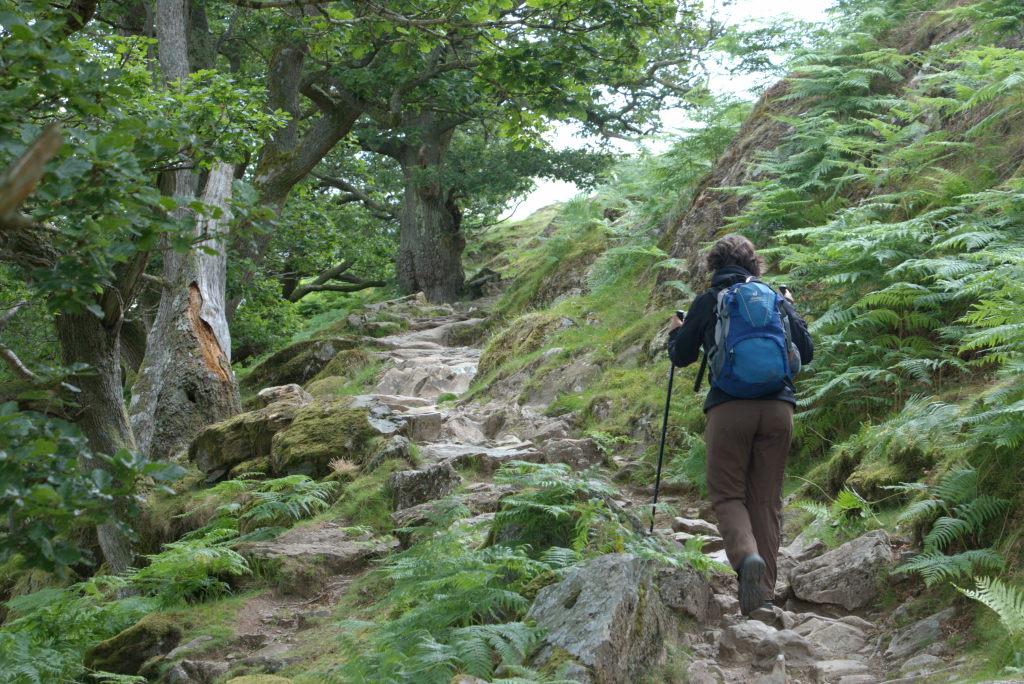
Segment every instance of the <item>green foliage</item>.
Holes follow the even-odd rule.
[[[446,684],[457,671],[491,679],[497,666],[503,670],[520,665],[539,640],[540,631],[519,621],[531,603],[521,594],[532,580],[562,566],[529,556],[525,549],[501,546],[479,549],[470,542],[476,531],[463,524],[437,533],[386,560],[381,572],[393,584],[382,605],[393,618],[380,623],[346,622],[345,663],[331,674],[341,682],[417,682]]]
[[[813,518],[809,528],[811,534],[821,539],[829,546],[835,546],[840,542],[860,535],[872,526],[881,526],[875,515],[872,504],[851,488],[843,488],[827,505],[816,501],[801,501],[793,504],[798,508],[812,514]]]
[[[333,482],[317,482],[304,475],[294,475],[270,480],[238,479],[221,482],[208,491],[208,506],[218,502],[212,520],[205,526],[186,535],[182,539],[165,545],[160,552],[146,557],[148,564],[130,573],[128,582],[144,594],[156,596],[165,608],[187,601],[202,601],[228,594],[230,589],[227,578],[250,574],[251,568],[247,562],[233,547],[242,542],[270,538],[295,522],[327,509],[333,500],[337,484]],[[178,517],[185,517],[194,512],[189,510]]]
[[[112,520],[126,506],[131,513],[137,511],[137,495],[141,477],[150,477],[160,481],[174,481],[184,472],[180,466],[161,462],[147,462],[141,455],[123,450],[113,455],[93,454],[78,428],[66,422],[30,411],[19,411],[15,401],[0,405],[0,512],[6,523],[0,535],[0,563],[17,554],[26,566],[64,574],[69,566],[92,561],[90,550],[77,541],[76,531]],[[131,532],[124,523],[117,522],[126,534]]]
[[[197,72],[173,88],[156,88],[146,57],[150,41],[136,37],[67,35],[64,15],[42,3],[6,3],[0,9],[5,32],[0,38],[0,89],[4,94],[0,108],[0,166],[4,167],[36,138],[45,122],[60,120],[66,142],[24,207],[35,221],[53,226],[49,236],[53,265],[42,265],[27,252],[4,255],[52,311],[99,311],[94,299],[98,289],[111,284],[125,263],[156,246],[161,236],[168,236],[175,249],[186,250],[193,239],[190,222],[171,213],[179,201],[161,194],[151,179],[159,169],[185,162],[207,168],[218,159],[240,161],[264,134],[278,125],[281,119],[260,107],[252,84],[210,71]],[[206,211],[198,202],[191,209]]]
[[[125,586],[125,581],[109,577],[99,577],[62,589],[48,589],[14,599],[5,604],[11,613],[0,632],[0,660],[4,665],[3,680],[12,684],[50,684],[54,682],[73,681],[85,674],[81,656],[93,645],[123,630],[154,609],[154,601],[140,596],[111,601],[111,595]]]
[[[1013,644],[1019,647],[1024,639],[1024,593],[1018,588],[996,578],[980,577],[975,578],[976,588],[972,590],[956,586],[957,590],[969,598],[977,600],[995,612]]]
[[[990,549],[976,549],[988,522],[998,517],[1007,508],[1009,501],[978,492],[978,472],[972,469],[959,469],[949,473],[933,485],[922,483],[905,483],[893,489],[924,495],[907,507],[898,520],[917,520],[930,528],[923,538],[923,552],[897,570],[920,573],[928,587],[939,581],[973,575],[978,571],[994,572],[1003,569],[1005,562],[999,554]],[[956,546],[968,548],[964,551],[948,555],[942,551]]]
[[[638,525],[605,501],[615,490],[594,474],[578,475],[567,466],[513,462],[502,466],[495,481],[519,487],[515,494],[503,498],[484,545],[478,544],[484,532],[482,524],[458,523],[458,518],[469,513],[463,506],[443,507],[417,535],[418,543],[382,562],[382,573],[392,588],[378,608],[389,619],[372,622],[345,622],[345,663],[332,673],[341,682],[447,682],[458,672],[496,681],[554,681],[521,665],[539,641],[540,630],[521,621],[539,589],[560,579],[572,565],[588,557],[616,551],[626,551],[672,565],[690,564],[704,571],[719,565],[700,553],[701,539],[692,540],[683,551],[672,551],[660,540],[644,536]]]

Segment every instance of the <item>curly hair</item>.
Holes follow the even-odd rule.
[[[734,233],[721,238],[710,248],[705,258],[706,265],[709,271],[713,272],[727,266],[737,265],[745,269],[755,276],[760,276],[764,269],[765,265],[764,259],[758,255],[752,242],[742,235]]]

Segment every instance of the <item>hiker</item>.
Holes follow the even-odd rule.
[[[765,263],[747,238],[733,233],[717,241],[706,255],[706,266],[712,274],[710,288],[694,300],[683,321],[673,315],[669,337],[669,357],[678,368],[696,362],[702,345],[711,368],[711,387],[705,400],[707,461],[707,490],[725,543],[729,562],[738,573],[741,614],[748,615],[756,609],[773,607],[781,526],[781,497],[784,468],[792,436],[795,396],[791,376],[800,365],[812,361],[813,345],[806,324],[794,309],[789,291],[780,287],[781,313],[788,316],[792,346],[788,357],[794,369],[778,389],[746,399],[728,393],[718,386],[727,382],[715,377],[716,360],[714,352],[720,292],[760,276]],[[775,299],[763,284],[760,289],[768,298]],[[775,312],[775,320],[784,320]]]

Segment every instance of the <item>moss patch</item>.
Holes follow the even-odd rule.
[[[274,436],[271,458],[275,471],[290,474],[299,473],[321,478],[330,472],[330,460],[341,458],[358,464],[365,462],[370,455],[371,439],[378,434],[368,422],[368,410],[364,408],[351,408],[349,398],[321,398],[299,410],[290,426]]]
[[[83,662],[87,668],[111,672],[117,674],[136,675],[146,661],[155,656],[169,652],[178,645],[182,637],[181,615],[170,613],[153,613],[144,617],[133,626],[98,644],[87,652]]]
[[[303,384],[315,376],[341,351],[358,347],[360,343],[359,338],[344,336],[337,336],[327,338],[304,340],[288,346],[275,353],[252,369],[240,383],[241,390],[248,392],[255,392],[263,388],[291,383]]]
[[[478,370],[480,377],[488,374],[511,359],[524,356],[541,348],[546,340],[553,332],[574,325],[572,320],[550,313],[541,312],[527,314],[518,318],[502,331],[490,340],[481,355]]]

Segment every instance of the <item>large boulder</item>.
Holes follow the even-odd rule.
[[[119,674],[130,675],[137,675],[145,662],[151,658],[168,653],[178,645],[182,637],[181,618],[172,614],[152,613],[144,617],[134,625],[92,647],[85,655],[83,662],[87,668]]]
[[[545,442],[541,448],[547,463],[558,463],[567,464],[575,470],[583,470],[590,467],[604,464],[606,459],[604,454],[593,439],[588,438],[582,439],[551,439]]]
[[[399,510],[408,508],[449,495],[461,481],[461,477],[448,462],[432,464],[419,469],[393,472],[388,477],[387,486],[391,492],[394,508]]]
[[[253,392],[266,387],[285,385],[291,383],[304,384],[322,371],[339,352],[355,348],[360,345],[360,339],[355,337],[337,336],[328,338],[305,340],[288,346],[274,354],[254,367],[250,372],[239,384],[243,390]]]
[[[822,555],[799,564],[790,572],[790,580],[793,593],[799,599],[815,603],[840,605],[849,611],[863,608],[874,602],[880,594],[880,575],[892,561],[892,554],[887,533],[883,530],[875,530]]]
[[[369,411],[362,407],[351,407],[349,397],[336,398],[320,398],[298,410],[291,424],[287,429],[275,434],[272,440],[271,463],[276,472],[322,477],[330,471],[330,462],[335,459],[342,459],[359,465],[371,456],[371,439],[381,434],[371,423]]]
[[[289,384],[281,386],[269,387],[265,388],[259,391],[253,401],[253,408],[259,409],[280,402],[285,402],[298,405],[304,405],[310,403],[314,398],[297,384]]]
[[[940,612],[917,621],[895,633],[885,653],[886,658],[898,661],[918,652],[926,646],[942,638],[942,623],[949,620],[955,616],[955,608],[948,608]]]
[[[209,473],[228,470],[236,465],[250,460],[269,457],[272,449],[272,439],[274,435],[291,425],[298,412],[307,401],[296,394],[296,397],[274,403],[254,411],[243,413],[205,427],[194,439],[189,447],[189,457],[202,472]]]
[[[280,588],[284,593],[305,596],[314,595],[321,591],[327,579],[332,576],[355,573],[363,569],[374,559],[384,556],[397,548],[397,542],[378,540],[367,534],[354,535],[338,522],[324,522],[295,527],[273,540],[247,543],[239,546],[238,552],[261,567],[273,566],[280,579]]]
[[[538,595],[528,614],[545,632],[544,640],[533,661],[535,666],[553,668],[557,664],[567,679],[594,684],[616,684],[639,681],[650,670],[663,664],[666,654],[665,641],[669,623],[666,610],[654,584],[649,565],[632,554],[621,553],[601,556],[573,568],[562,582],[544,588]]]
[[[721,609],[715,600],[712,588],[704,575],[691,567],[667,567],[657,570],[656,579],[659,595],[665,605],[671,609],[693,619],[700,625],[716,625],[722,617]]]

